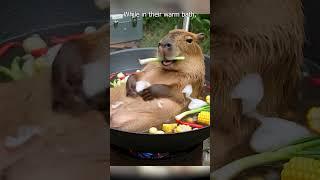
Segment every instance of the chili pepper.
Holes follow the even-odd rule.
[[[118,74],[116,73],[111,73],[109,77],[109,80],[111,80]]]
[[[83,33],[78,33],[80,34],[67,35],[69,36],[61,37],[52,37],[50,41],[51,43],[56,44],[64,43],[71,40],[79,39],[85,34]]]
[[[175,121],[179,124],[187,125],[193,128],[199,128],[199,129],[204,127],[205,126],[194,123],[187,122],[179,120],[177,120]]]
[[[136,74],[136,72],[131,72],[133,73],[125,73],[125,76],[128,76]]]
[[[36,49],[31,51],[32,56],[36,57],[36,58],[41,56],[47,53],[48,52],[48,48],[39,48],[41,49]]]
[[[17,42],[9,42],[7,43],[6,43],[0,47],[0,56],[3,56],[10,48],[15,47],[20,47],[21,45],[21,43]]]

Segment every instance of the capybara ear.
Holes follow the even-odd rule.
[[[200,33],[196,34],[196,35],[198,42],[202,42],[205,38],[205,34],[203,33]]]

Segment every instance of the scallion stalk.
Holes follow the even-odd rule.
[[[197,113],[203,111],[210,111],[210,105],[208,105],[195,109],[187,111],[184,112],[176,116],[175,117],[176,120],[180,120],[184,117],[188,115]]]
[[[278,150],[257,154],[250,156],[245,157],[241,159],[234,161],[221,168],[214,171],[211,177],[213,177],[213,180],[229,180],[233,178],[241,172],[246,169],[247,169],[262,165],[279,161],[286,161],[292,158],[297,156],[302,157],[306,157],[318,159],[320,158],[320,137],[314,137],[316,138],[311,138],[301,141],[299,139],[300,143],[293,143],[293,144]]]
[[[142,65],[146,64],[150,62],[162,61],[164,59],[157,57],[155,57],[153,58],[139,59],[139,63]],[[181,56],[178,56],[173,59],[174,60],[185,60],[185,57]]]

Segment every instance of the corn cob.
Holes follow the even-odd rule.
[[[198,115],[198,123],[204,124],[206,125],[210,125],[210,112],[205,111],[201,111]]]
[[[319,180],[320,178],[320,161],[309,158],[299,157],[293,157],[289,162],[285,164],[283,169],[281,173],[281,180]]]
[[[207,95],[206,97],[206,101],[209,105],[210,103],[210,95]]]
[[[307,116],[307,123],[310,129],[314,130],[315,132],[320,133],[320,107],[313,107],[308,111]]]

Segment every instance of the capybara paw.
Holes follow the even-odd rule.
[[[151,88],[147,88],[143,90],[141,94],[141,98],[142,97],[144,101],[149,101],[154,99],[154,97],[151,92],[150,89]]]
[[[136,97],[138,95],[137,92],[132,89],[128,89],[126,93],[126,96],[129,97]]]

